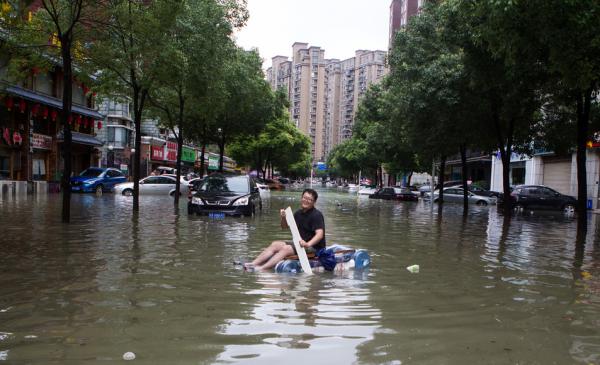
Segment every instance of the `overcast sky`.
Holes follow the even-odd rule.
[[[293,42],[305,42],[312,46],[318,46],[325,50],[325,58],[347,59],[354,56],[354,52],[359,49],[374,50],[387,50],[389,27],[389,7],[392,0],[248,0],[248,7],[250,18],[246,26],[236,34],[237,44],[246,49],[257,47],[266,67],[271,67],[271,58],[276,55],[291,56]]]

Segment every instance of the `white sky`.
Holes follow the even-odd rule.
[[[291,57],[293,42],[304,42],[312,46],[318,46],[325,50],[325,58],[347,59],[354,56],[355,50],[361,49],[370,50],[387,50],[389,33],[389,7],[392,0],[247,0],[250,19],[245,27],[236,34],[237,44],[245,49],[258,48],[260,55],[263,59],[265,68],[270,67],[272,57],[278,55]]]

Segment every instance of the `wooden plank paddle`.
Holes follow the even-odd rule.
[[[307,274],[312,275],[312,270],[309,263],[306,253],[303,247],[301,247],[299,242],[301,238],[292,212],[291,207],[285,208],[286,217],[286,221],[290,229],[292,234],[293,242],[295,248],[303,271]]]

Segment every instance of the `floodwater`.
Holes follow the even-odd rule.
[[[273,239],[290,239],[290,233],[279,228],[279,208],[299,206],[299,191],[273,192],[265,202],[263,212],[252,218],[227,218],[220,220],[187,215],[184,199],[176,212],[169,197],[142,197],[139,218],[132,219],[130,198],[118,196],[73,195],[71,225],[60,224],[61,199],[56,195],[0,200],[0,363],[31,364],[87,364],[121,361],[124,353],[133,351],[139,364],[203,364],[208,363],[295,364],[600,364],[600,234],[596,215],[590,215],[588,235],[577,240],[575,220],[552,214],[515,216],[507,226],[495,207],[473,209],[464,217],[461,206],[447,204],[441,216],[426,203],[376,201],[333,190],[322,190],[316,206],[324,212],[328,243],[341,243],[370,250],[372,265],[368,272],[324,273],[310,276],[244,272],[231,265],[233,260],[251,258]],[[405,267],[420,264],[420,273],[410,273]]]

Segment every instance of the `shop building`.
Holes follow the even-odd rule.
[[[6,70],[0,70],[0,182],[3,194],[53,191],[57,191],[64,164],[61,154],[63,136],[60,115],[62,108],[62,73],[60,67],[56,66],[49,71],[31,70],[27,78],[18,84],[7,82]],[[76,174],[88,167],[99,165],[100,151],[103,142],[96,138],[96,132],[102,128],[103,115],[94,109],[94,95],[86,85],[73,79],[73,101],[71,114],[68,119],[72,130],[72,172]]]

